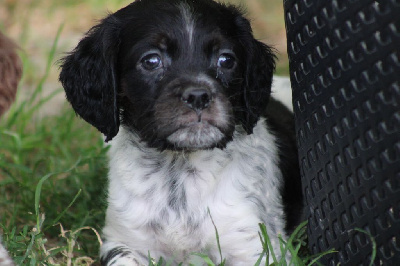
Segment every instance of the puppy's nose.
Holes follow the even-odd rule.
[[[209,105],[212,97],[210,91],[206,89],[202,88],[188,88],[190,89],[186,89],[182,95],[181,100],[190,108],[196,111],[197,112],[207,108]]]

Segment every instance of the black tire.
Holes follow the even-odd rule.
[[[285,0],[284,5],[296,130],[299,156],[308,223],[309,248],[313,254],[334,248],[337,252],[324,257],[319,261],[325,265],[368,265],[372,257],[372,239],[358,229],[364,230],[372,236],[377,246],[374,265],[400,265],[400,0]]]

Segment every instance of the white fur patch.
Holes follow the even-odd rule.
[[[185,4],[181,4],[179,7],[183,20],[184,26],[185,24],[185,29],[188,36],[189,44],[189,46],[191,46],[193,42],[194,31],[195,27],[195,22],[191,11],[189,6]]]
[[[284,104],[289,110],[293,111],[292,98],[292,93],[290,79],[289,77],[275,76],[274,76],[271,89],[273,97]]]
[[[198,149],[207,148],[211,146],[215,143],[217,143],[224,138],[224,134],[216,127],[211,125],[206,122],[198,122],[178,130],[168,137],[167,140],[171,143],[173,143],[176,148],[184,148],[189,147]]]
[[[147,255],[149,251],[151,256],[157,260],[161,256],[168,261],[183,262],[185,265],[193,260],[192,252],[204,252],[218,263],[219,257],[215,231],[208,209],[218,230],[223,257],[227,259],[227,265],[254,265],[262,251],[261,244],[258,233],[258,223],[265,223],[270,234],[272,244],[278,253],[279,247],[278,233],[284,235],[283,207],[279,190],[282,177],[277,165],[278,158],[275,137],[268,131],[264,120],[260,120],[251,135],[247,135],[239,128],[235,131],[234,138],[224,150],[218,149],[191,152],[159,151],[149,148],[132,133],[123,128],[112,142],[110,152],[109,193],[106,223],[103,233],[106,240],[101,252],[104,257],[110,249],[122,245],[127,247],[133,252]],[[147,264],[146,260],[140,257],[135,257],[140,263]]]

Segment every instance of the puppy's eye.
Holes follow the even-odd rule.
[[[235,65],[235,59],[232,55],[226,54],[222,54],[218,59],[218,64],[217,62],[218,67],[224,68],[226,69],[230,69],[234,67]]]
[[[141,61],[141,66],[142,64],[143,68],[150,71],[151,70],[155,70],[163,66],[162,61],[159,55],[157,54],[150,54],[145,56],[144,56]]]

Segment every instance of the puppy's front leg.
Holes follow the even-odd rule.
[[[100,257],[101,265],[106,266],[111,266],[109,265],[118,266],[137,266],[148,265],[149,260],[147,255],[141,252],[132,250],[124,244],[114,242],[110,242],[106,241],[103,244],[100,250]]]

